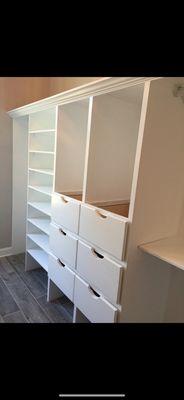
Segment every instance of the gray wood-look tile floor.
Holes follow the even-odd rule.
[[[47,274],[43,268],[41,268],[31,271],[25,272],[25,254],[19,254],[19,255],[0,258],[0,323],[71,323],[72,321],[73,304],[64,296],[52,302],[48,303],[46,299],[47,285]]]

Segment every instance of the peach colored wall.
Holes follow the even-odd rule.
[[[59,93],[63,91],[69,90],[75,87],[79,86],[84,85],[97,80],[101,78],[99,77],[52,77],[54,78],[50,78],[49,95],[50,96]]]
[[[0,77],[0,109],[8,110],[16,108],[24,105],[59,93],[63,91],[68,90],[74,87],[83,85],[99,79],[99,77],[4,77],[6,78]]]

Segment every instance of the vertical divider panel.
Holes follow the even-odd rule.
[[[85,202],[86,200],[86,194],[87,182],[88,164],[90,147],[91,131],[91,121],[92,117],[93,101],[93,97],[90,97],[89,101],[88,118],[87,130],[86,145],[86,150],[84,168],[83,185],[83,189],[82,202]]]

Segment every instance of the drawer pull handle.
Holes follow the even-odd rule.
[[[59,227],[59,232],[63,234],[65,236],[66,236],[66,232],[65,232],[60,228]]]
[[[61,200],[66,204],[68,203],[68,199],[67,201],[63,196],[61,196]]]
[[[99,295],[90,285],[88,287],[89,291],[93,294],[91,295],[95,295],[95,297],[99,298],[100,297],[100,293]]]
[[[57,260],[58,264],[60,264],[64,269],[65,265],[59,258]]]
[[[103,214],[98,210],[95,210],[96,214],[102,218],[105,219],[107,218],[107,216]]]
[[[105,257],[99,253],[94,249],[92,248],[91,250],[93,255],[94,255],[99,258],[102,259]]]

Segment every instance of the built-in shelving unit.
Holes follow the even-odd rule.
[[[31,269],[38,263],[48,272],[49,238],[51,211],[51,197],[53,192],[54,184],[55,157],[57,114],[57,107],[44,111],[30,114],[29,119],[28,150],[28,180],[27,203],[27,247],[26,268],[27,270]]]

